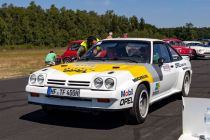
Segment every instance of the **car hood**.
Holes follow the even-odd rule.
[[[153,80],[152,76],[149,72],[145,66],[150,64],[136,64],[132,63],[128,64],[122,63],[102,63],[82,62],[77,62],[75,63],[63,64],[55,66],[40,70],[38,73],[46,73],[47,75],[47,79],[56,79],[61,80],[59,79],[71,80],[75,80],[90,81],[95,77],[99,76],[112,77],[119,78],[122,80],[127,78],[127,81],[129,78],[132,79],[138,78],[145,75],[144,79],[150,82],[154,81]]]

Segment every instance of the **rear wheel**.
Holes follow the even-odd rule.
[[[149,108],[149,97],[148,90],[145,85],[141,84],[142,85],[139,85],[136,91],[134,99],[133,107],[127,111],[125,112],[125,116],[127,121],[132,124],[139,124],[144,122],[147,116]]]
[[[71,61],[71,59],[69,58],[64,58],[63,62],[66,63],[70,63]]]
[[[183,80],[182,91],[182,96],[184,96],[185,97],[189,95],[189,93],[191,81],[189,72],[186,72]]]

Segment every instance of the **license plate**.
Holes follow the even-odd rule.
[[[75,97],[80,97],[80,90],[78,89],[73,89],[59,88],[48,87],[48,91],[47,94],[51,96],[60,96]]]

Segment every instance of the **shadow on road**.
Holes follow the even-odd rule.
[[[48,114],[41,110],[37,110],[37,111],[32,112],[24,115],[20,117],[20,119],[35,122],[45,124],[60,126],[69,127],[81,128],[94,129],[104,129],[104,130],[116,128],[121,126],[125,125],[125,121],[123,115],[124,114],[120,112],[104,113],[103,112],[97,115],[95,115],[91,113],[82,112],[72,111],[61,110],[57,110],[51,114]]]
[[[38,123],[52,125],[68,127],[80,128],[95,129],[107,130],[117,128],[122,126],[127,125],[126,121],[123,115],[123,112],[101,112],[100,114],[96,115],[95,115],[91,113],[83,112],[71,111],[61,110],[57,110],[52,114],[48,114],[41,110],[41,109],[33,112],[31,112],[20,117],[21,120],[24,120]],[[169,97],[154,104],[150,107],[150,109],[149,113],[160,109],[170,103],[174,101],[179,100],[176,95],[172,95],[174,96]]]

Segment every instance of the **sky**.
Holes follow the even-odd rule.
[[[159,28],[166,27],[176,27],[183,26],[187,23],[191,22],[194,26],[199,27],[210,27],[210,0],[34,0],[36,4],[41,6],[42,8],[47,9],[53,4],[58,8],[66,7],[66,9],[71,9],[75,10],[77,9],[81,10],[94,11],[100,14],[104,14],[108,10],[113,10],[118,15],[124,15],[128,17],[135,15],[140,19],[142,16],[145,20],[145,22],[154,25]],[[4,4],[2,3],[12,4],[16,6],[27,7],[32,0],[0,0],[0,5]]]

